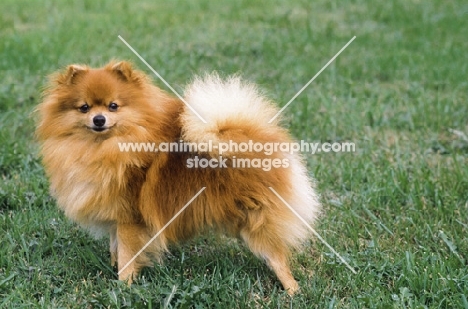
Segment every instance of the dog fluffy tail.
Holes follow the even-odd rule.
[[[212,74],[202,77],[197,77],[185,90],[185,102],[199,114],[195,113],[187,106],[182,114],[182,136],[184,140],[194,143],[206,143],[210,142],[214,145],[231,141],[239,143],[251,140],[255,142],[264,142],[285,141],[288,137],[287,132],[282,128],[278,126],[278,117],[270,123],[269,122],[276,114],[278,110],[273,103],[266,99],[256,86],[241,80],[238,76],[233,76],[223,79],[216,74]],[[215,146],[209,153],[214,156],[219,155],[218,151]],[[228,152],[222,154],[228,156],[233,153]],[[200,115],[207,123],[202,122]]]
[[[251,141],[255,143],[291,143],[292,139],[287,131],[278,125],[279,119],[277,118],[269,123],[278,111],[275,105],[262,94],[256,86],[241,80],[238,76],[222,79],[216,74],[196,78],[186,89],[185,94],[186,103],[192,107],[207,123],[203,122],[190,108],[186,107],[181,115],[182,129],[182,137],[185,142],[196,143],[211,143],[216,146],[220,143],[247,143]],[[280,152],[267,156],[263,153],[252,153],[244,152],[240,154],[238,150],[228,149],[221,156],[232,158],[239,154],[243,157],[258,158],[277,158],[281,160],[286,159],[289,163],[289,168],[285,172],[288,176],[276,178],[274,173],[267,174],[267,180],[263,182],[271,203],[276,203],[281,210],[286,206],[266,187],[271,186],[285,199],[306,222],[312,224],[319,215],[320,206],[318,197],[313,189],[314,185],[309,177],[301,156],[295,153]],[[284,242],[294,247],[298,247],[309,234],[308,228],[295,216],[279,224],[284,225]],[[219,149],[214,147],[207,153],[213,157],[220,155]]]

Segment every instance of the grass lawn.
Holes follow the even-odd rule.
[[[207,1],[45,1],[3,0],[0,7],[0,308],[385,308],[468,308],[468,38],[468,2],[459,0],[335,1]],[[31,112],[39,102],[46,75],[70,63],[104,64],[111,58],[132,60],[140,69],[151,72],[118,38],[122,36],[178,91],[197,73],[216,70],[223,74],[240,73],[247,79],[258,83],[270,98],[283,105],[355,35],[356,39],[285,111],[287,125],[297,140],[356,143],[356,153],[305,155],[310,173],[316,178],[325,210],[316,229],[358,272],[354,274],[318,240],[293,256],[293,272],[303,289],[292,299],[284,292],[274,274],[237,241],[212,237],[202,237],[172,249],[164,264],[146,270],[131,288],[116,280],[116,270],[110,267],[106,239],[95,240],[62,215],[49,195],[47,180],[38,158]]]

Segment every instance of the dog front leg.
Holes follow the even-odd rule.
[[[144,252],[138,253],[146,244],[150,238],[146,226],[139,224],[118,224],[116,236],[117,240],[117,250],[118,270],[119,280],[127,280],[128,284],[130,285],[143,266],[149,265],[150,261],[148,255]]]
[[[118,259],[117,252],[118,245],[117,236],[117,231],[116,227],[112,227],[114,228],[111,228],[109,236],[110,236],[110,242],[109,246],[111,265],[112,267],[116,265]]]

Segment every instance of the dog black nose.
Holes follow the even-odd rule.
[[[96,127],[100,127],[104,126],[105,122],[106,122],[106,118],[102,115],[98,115],[94,117],[93,120],[94,125],[98,126]]]

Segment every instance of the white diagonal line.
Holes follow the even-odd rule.
[[[199,190],[197,194],[190,199],[185,206],[180,209],[161,229],[161,230],[156,233],[140,250],[134,256],[123,268],[119,270],[118,275],[119,275],[141,254],[158,236],[176,219],[193,201],[207,188],[205,187],[204,187],[200,190]]]
[[[172,88],[168,82],[155,70],[151,67],[141,55],[128,43],[119,35],[118,37],[135,55],[153,72],[170,90],[188,107],[202,122],[206,124],[207,122],[193,107],[189,105],[186,101],[176,90]]]
[[[328,247],[354,274],[358,273],[348,264],[344,258],[333,249],[314,229],[296,212],[272,187],[268,187],[286,206],[304,223],[320,241]]]
[[[328,66],[349,46],[356,37],[357,36],[354,36],[334,57],[330,59],[326,65],[309,81],[306,85],[302,87],[286,105],[278,111],[276,115],[269,120],[268,123],[270,123],[275,119],[300,95],[304,89],[308,87]]]

